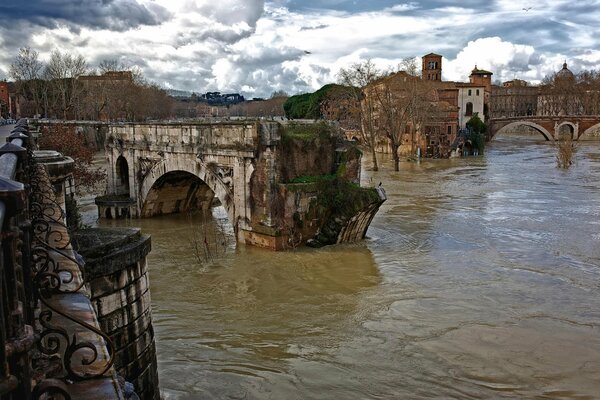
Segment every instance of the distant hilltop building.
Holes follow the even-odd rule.
[[[219,92],[207,92],[200,97],[201,101],[204,100],[210,105],[231,105],[240,103],[246,100],[245,99],[244,96],[237,93],[226,94],[222,94]]]
[[[238,93],[223,94],[220,92],[207,92],[204,94],[199,95],[195,93],[184,92],[180,91],[171,91],[171,96],[182,102],[202,103],[206,103],[211,106],[226,106],[238,104],[244,102],[245,100],[244,96]]]

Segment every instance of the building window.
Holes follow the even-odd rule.
[[[480,92],[478,88],[476,91],[476,95],[479,96],[480,94]]]
[[[466,110],[465,115],[468,116],[472,116],[473,114],[473,103],[469,102],[466,105]]]
[[[468,91],[468,96],[471,96],[472,95],[472,91],[470,88]]]
[[[447,134],[450,135],[452,134],[452,126],[448,125],[450,126],[447,126]]]

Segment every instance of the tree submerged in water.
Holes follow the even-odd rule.
[[[211,262],[223,257],[226,254],[229,247],[235,244],[235,239],[226,233],[227,230],[223,221],[217,218],[213,219],[210,211],[199,211],[195,212],[189,212],[187,216],[188,221],[192,230],[190,237],[188,239],[191,250],[197,262],[201,265]]]
[[[555,146],[557,150],[556,159],[558,168],[567,169],[573,164],[576,151],[577,148],[575,142],[569,137],[564,138],[560,138],[555,142]]]
[[[478,114],[479,113],[475,113],[469,120],[466,125],[469,130],[469,136],[468,138],[471,142],[474,151],[476,149],[479,155],[483,155],[485,146],[485,134],[487,130],[487,126],[481,119]]]

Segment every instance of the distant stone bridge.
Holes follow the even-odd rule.
[[[599,140],[600,124],[600,116],[525,116],[501,118],[493,118],[489,120],[489,131],[491,139],[495,136],[518,128],[522,126],[526,126],[531,128],[543,135],[546,140],[551,141],[557,140],[560,137],[568,136],[575,140]]]

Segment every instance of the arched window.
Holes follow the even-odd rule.
[[[127,160],[123,156],[119,156],[116,162],[116,184],[117,194],[125,194],[129,195],[129,172]]]
[[[465,115],[468,116],[472,116],[473,114],[473,103],[469,102],[466,104],[466,108]]]

